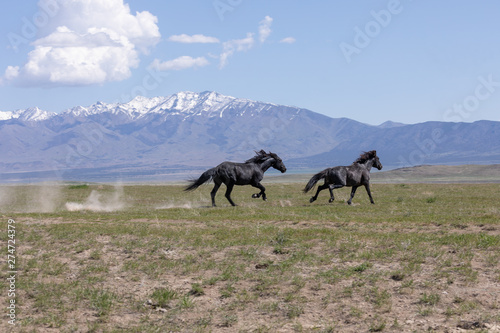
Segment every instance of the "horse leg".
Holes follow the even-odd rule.
[[[236,206],[236,205],[232,200],[230,196],[231,193],[234,186],[234,183],[230,182],[227,184],[226,185],[227,189],[226,190],[225,196],[232,206]]]
[[[332,184],[331,183],[328,187],[329,191],[331,196],[329,200],[329,203],[333,202],[335,200],[333,192],[333,190],[337,188],[341,188],[345,186],[341,184],[338,185]]]
[[[329,188],[330,185],[329,185],[325,183],[326,184],[324,184],[320,186],[318,186],[316,194],[312,197],[311,196],[310,203],[311,203],[318,199],[317,198],[319,194],[319,192],[327,188]]]
[[[215,197],[218,190],[221,185],[221,182],[218,180],[214,180],[214,184],[215,184],[213,189],[212,190],[210,194],[211,196],[212,203],[212,207],[216,207],[215,201]]]
[[[369,183],[367,183],[366,185],[365,183],[365,188],[367,192],[370,199],[371,204],[374,204],[374,201],[372,197]]]
[[[356,191],[358,186],[353,186],[351,192],[350,198],[347,203],[350,205],[351,205],[353,197],[354,197]]]
[[[265,188],[262,184],[258,183],[256,184],[252,184],[252,186],[257,188],[261,190],[261,192],[260,193],[256,193],[252,195],[252,198],[258,198],[262,196],[263,200],[266,201],[267,201],[267,198],[265,192]]]
[[[333,192],[333,189],[336,187],[332,184],[330,184],[328,188],[330,193],[330,197],[331,196],[329,200],[329,203],[333,202],[335,200]]]

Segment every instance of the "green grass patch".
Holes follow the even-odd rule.
[[[166,328],[173,332],[203,332],[225,330],[239,332],[278,331],[283,330],[313,332],[341,331],[432,330],[434,326],[408,326],[395,318],[425,317],[428,323],[439,322],[448,330],[464,315],[498,324],[498,302],[491,290],[500,280],[500,210],[498,206],[498,184],[373,184],[372,191],[376,205],[370,204],[365,192],[359,190],[351,206],[346,205],[350,189],[335,190],[337,201],[328,204],[328,194],[322,193],[312,205],[300,191],[304,184],[266,184],[268,201],[251,199],[251,187],[235,187],[233,198],[239,207],[230,207],[222,194],[217,197],[218,208],[209,207],[211,185],[186,194],[181,186],[124,186],[120,189],[99,184],[60,186],[53,198],[53,209],[47,212],[25,206],[41,188],[27,186],[9,187],[12,200],[1,207],[0,229],[6,230],[9,217],[16,220],[16,267],[20,273],[17,282],[18,322],[22,331],[94,331],[111,332],[125,328],[133,332],[155,332]],[[86,205],[90,196],[98,193],[102,204],[116,197],[121,204],[113,211],[67,210],[66,202]],[[3,267],[0,286],[6,290],[7,268]],[[0,233],[0,239],[6,245],[7,233]]]

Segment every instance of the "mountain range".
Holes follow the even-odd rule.
[[[127,103],[97,103],[87,107],[77,106],[60,113],[48,112],[35,107],[16,111],[0,111],[0,182],[51,180],[156,179],[184,178],[226,160],[243,161],[253,156],[255,150],[263,149],[277,153],[284,161],[290,172],[313,172],[330,166],[350,164],[363,151],[376,149],[385,169],[425,164],[487,164],[500,163],[500,122],[482,121],[471,123],[430,122],[409,125],[388,121],[376,127],[346,118],[333,118],[302,108],[242,99],[207,91],[202,93],[182,92],[169,96],[150,98],[139,96]]]

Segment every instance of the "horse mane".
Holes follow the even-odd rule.
[[[367,161],[376,157],[376,150],[374,150],[367,152],[363,152],[357,160],[352,163],[356,163],[363,164],[367,162]]]
[[[273,156],[269,156],[273,153],[268,154],[263,150],[258,151],[260,152],[255,151],[256,154],[257,155],[245,161],[245,163],[259,163],[264,161],[272,157]]]

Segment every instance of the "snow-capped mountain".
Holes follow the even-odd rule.
[[[25,121],[41,121],[46,120],[56,115],[56,113],[46,111],[42,110],[37,107],[33,107],[24,110],[8,111],[0,111],[0,121],[4,120],[15,119],[19,119]]]
[[[126,103],[108,103],[98,102],[89,106],[77,106],[58,114],[34,108],[0,113],[0,183],[4,179],[96,179],[102,177],[132,178],[138,175],[153,175],[160,180],[167,174],[184,172],[184,178],[189,177],[189,170],[213,166],[225,160],[242,161],[252,156],[254,150],[271,150],[282,157],[289,170],[314,169],[349,164],[364,150],[377,149],[385,168],[423,164],[500,163],[500,122],[453,123],[433,122],[411,125],[388,122],[379,126],[371,126],[345,118],[332,118],[304,109],[232,97],[209,91],[200,93],[180,92],[171,96],[148,98],[139,96]]]
[[[139,96],[127,103],[121,104],[108,104],[100,102],[88,107],[77,106],[77,107],[64,111],[64,114],[76,116],[87,116],[105,113],[120,114],[127,115],[131,120],[135,120],[149,114],[162,114],[166,116],[179,115],[183,115],[187,117],[203,115],[207,117],[222,116],[226,110],[239,110],[242,114],[251,109],[251,112],[259,112],[267,107],[276,105],[268,103],[261,103],[245,99],[236,98],[224,95],[214,92],[201,92],[203,93],[185,92],[180,92],[171,96],[150,98]]]
[[[82,106],[77,106],[64,111],[61,115],[66,115],[76,117],[86,117],[94,115],[107,113],[127,115],[132,121],[150,114],[179,115],[191,116],[202,115],[209,117],[217,116],[221,118],[226,110],[239,110],[243,114],[249,110],[254,114],[262,111],[267,108],[276,106],[275,104],[258,102],[227,96],[214,92],[201,92],[203,93],[185,92],[180,92],[171,96],[150,98],[138,96],[129,102],[124,104],[112,103],[111,104],[100,102],[86,107]],[[0,112],[0,120],[17,119],[36,121],[46,120],[57,115],[56,113],[44,111],[36,107],[24,110],[8,111]]]

